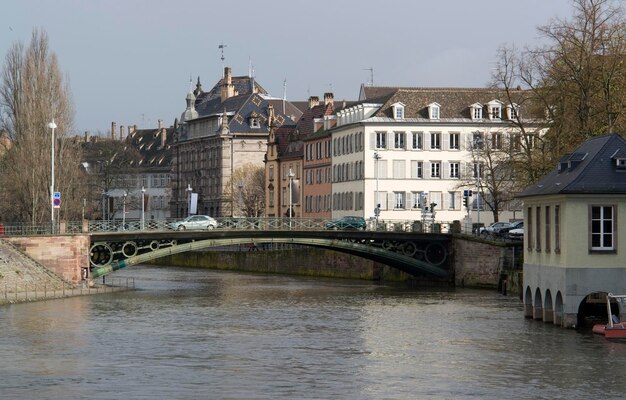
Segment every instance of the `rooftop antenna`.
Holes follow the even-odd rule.
[[[192,90],[192,75],[190,72],[189,87],[189,91],[191,94]]]
[[[368,83],[369,86],[374,86],[374,70],[372,67],[363,69],[370,72],[370,79]]]
[[[220,45],[218,45],[218,47],[221,51],[221,61],[222,65],[223,79],[224,77],[224,66],[225,68],[224,61],[225,59],[224,54],[224,50],[227,46],[222,41]]]
[[[283,115],[285,112],[285,104],[286,98],[287,82],[285,77],[283,84],[283,102],[282,100]]]

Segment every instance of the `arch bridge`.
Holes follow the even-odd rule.
[[[361,257],[385,264],[414,276],[427,276],[442,279],[448,278],[450,274],[450,251],[451,235],[436,233],[369,231],[271,230],[224,230],[217,229],[206,231],[133,231],[90,233],[90,278],[96,278],[126,267],[174,254],[207,249],[214,247],[247,244],[257,245],[280,243],[318,247],[337,251]]]

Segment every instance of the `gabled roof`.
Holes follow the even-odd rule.
[[[626,169],[616,167],[616,158],[626,158],[626,141],[617,134],[611,134],[588,140],[572,153],[564,156],[559,160],[559,165],[537,183],[526,188],[518,197],[522,198],[526,197],[559,194],[626,194]]]
[[[248,95],[253,93],[253,82],[254,84],[254,88],[257,93],[266,95],[269,93],[252,78],[248,76],[233,76],[231,82],[238,95]],[[201,102],[210,100],[221,97],[221,88],[224,83],[224,78],[221,78],[212,88],[209,92],[202,92],[197,95],[196,105]]]

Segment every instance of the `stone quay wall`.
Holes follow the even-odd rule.
[[[88,235],[60,235],[56,236],[17,236],[3,237],[2,239],[11,244],[28,256],[71,283],[78,284],[82,279],[82,267],[89,267],[89,255],[90,239]]]

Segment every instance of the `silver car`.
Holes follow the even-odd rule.
[[[209,216],[203,215],[195,215],[187,217],[183,220],[174,222],[169,224],[169,228],[180,231],[185,230],[208,230],[216,228],[218,224],[216,220]]]

